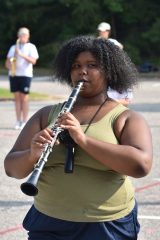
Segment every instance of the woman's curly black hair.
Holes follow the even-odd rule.
[[[81,52],[88,51],[94,56],[100,66],[104,71],[106,76],[106,80],[107,88],[110,87],[115,90],[121,93],[128,90],[133,88],[137,83],[137,70],[135,66],[132,62],[127,53],[110,41],[92,36],[79,36],[70,40],[63,45],[57,55],[54,62],[54,68],[55,78],[62,83],[66,83],[72,85],[70,76],[71,70],[72,65],[76,58]]]

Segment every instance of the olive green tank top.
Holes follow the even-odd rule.
[[[65,220],[80,222],[90,222],[109,221],[124,217],[133,209],[135,203],[134,196],[134,190],[129,177],[118,173],[108,168],[89,155],[78,146],[75,147],[74,168],[73,173],[64,173],[64,164],[66,152],[66,147],[62,144],[54,145],[52,153],[49,156],[41,175],[38,184],[39,193],[34,200],[35,207],[41,212],[49,216]],[[96,123],[92,123],[85,134],[94,138],[114,144],[119,144],[114,134],[113,129],[114,122],[121,113],[127,109],[124,105],[119,104]],[[57,116],[58,108],[60,112],[60,105],[53,106],[49,118],[49,122]],[[85,131],[87,125],[81,125],[82,129]]]

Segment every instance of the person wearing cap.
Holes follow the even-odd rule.
[[[130,104],[133,98],[133,93],[131,89],[128,90],[122,93],[117,92],[117,91],[110,88],[109,88],[107,92],[109,97],[126,106],[128,106],[128,104]],[[97,28],[98,32],[99,38],[104,38],[110,41],[120,48],[121,49],[123,49],[123,45],[120,42],[115,39],[109,37],[111,33],[111,25],[109,23],[105,22],[101,22],[98,26]]]
[[[18,30],[17,36],[18,38],[15,44],[11,46],[7,54],[7,56],[5,64],[6,67],[9,71],[10,91],[14,94],[15,106],[16,116],[17,120],[15,125],[15,129],[22,129],[28,119],[29,105],[29,97],[31,82],[33,75],[33,65],[35,65],[39,56],[37,49],[35,45],[29,42],[30,34],[29,28],[23,27]]]
[[[123,45],[115,39],[111,38],[109,38],[109,37],[111,33],[111,26],[110,24],[105,22],[101,22],[98,26],[97,28],[99,36],[99,37],[107,39],[114,43],[114,44],[118,46],[122,49],[123,49]]]

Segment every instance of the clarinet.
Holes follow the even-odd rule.
[[[63,106],[54,124],[51,128],[54,137],[53,138],[51,143],[50,144],[46,144],[44,149],[41,155],[30,176],[26,182],[22,183],[20,187],[23,193],[29,196],[34,196],[38,194],[38,190],[37,185],[40,175],[44,167],[46,162],[48,161],[48,157],[49,155],[52,151],[53,146],[54,146],[59,134],[64,130],[62,128],[58,126],[58,118],[64,113],[70,112],[73,106],[82,87],[84,82],[83,80],[79,80],[77,84],[73,89],[68,99]],[[71,163],[67,163],[67,165],[69,169],[64,170],[67,172],[71,172],[72,171],[70,168],[73,164]],[[69,160],[72,161],[72,159]]]

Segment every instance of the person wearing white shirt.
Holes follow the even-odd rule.
[[[133,98],[133,93],[131,89],[127,90],[126,92],[120,93],[113,89],[109,88],[107,93],[109,97],[121,103],[126,106],[128,106],[129,102],[130,104]],[[101,22],[97,27],[99,38],[104,38],[110,41],[120,48],[121,49],[123,49],[123,45],[118,41],[115,39],[109,37],[111,33],[111,25],[109,23],[105,22]]]
[[[132,102],[133,98],[133,94],[132,90],[129,90],[122,93],[120,93],[117,91],[110,88],[109,87],[107,93],[108,97],[109,97],[124,105],[125,106],[127,106]]]
[[[111,33],[111,26],[110,24],[105,22],[101,22],[98,26],[97,28],[99,37],[102,38],[104,38],[111,41],[112,42],[116,45],[120,47],[122,49],[123,49],[123,45],[115,39],[111,38],[109,38],[109,37]]]
[[[6,62],[5,64],[7,69],[9,70],[10,90],[14,95],[15,105],[16,116],[17,120],[16,122],[15,129],[22,129],[27,121],[29,109],[29,96],[31,83],[33,75],[33,65],[35,65],[39,56],[37,49],[35,45],[29,42],[30,34],[29,28],[23,27],[18,30],[18,35],[17,33],[18,38],[15,44],[11,46],[8,52]]]

